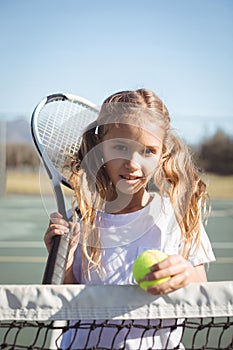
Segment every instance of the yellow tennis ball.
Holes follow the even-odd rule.
[[[137,257],[133,265],[133,275],[135,279],[139,284],[142,289],[147,290],[148,287],[160,284],[170,279],[170,276],[162,278],[152,281],[148,281],[140,282],[140,280],[144,278],[151,270],[151,268],[153,265],[162,261],[168,257],[166,254],[158,250],[147,250]]]

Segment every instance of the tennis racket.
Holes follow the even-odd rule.
[[[90,123],[97,119],[99,110],[94,104],[83,98],[69,94],[53,94],[43,99],[36,107],[32,115],[31,122],[31,129],[32,135],[36,148],[51,181],[56,199],[58,213],[61,213],[65,220],[68,220],[64,197],[61,184],[71,188],[63,173],[64,165],[68,155],[76,154],[80,146],[82,135],[84,131]],[[64,280],[64,275],[68,256],[71,233],[61,236],[56,236],[53,238],[52,247],[46,263],[43,279],[43,284],[62,284]]]

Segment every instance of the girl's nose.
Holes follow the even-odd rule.
[[[125,165],[126,169],[132,170],[134,171],[140,168],[139,155],[138,156],[136,152],[132,154],[131,154],[128,159],[125,160]]]

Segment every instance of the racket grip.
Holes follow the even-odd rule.
[[[43,278],[42,284],[63,284],[65,274],[68,255],[69,251],[70,239],[71,234],[69,233],[62,236],[54,236],[52,246],[48,257],[47,260]]]
[[[54,236],[52,241],[52,245],[47,261],[42,282],[44,284],[63,284],[66,268],[67,260],[69,252],[69,248],[71,236],[71,232],[68,233],[61,236]],[[53,187],[59,213],[61,214],[66,221],[68,221],[63,194],[61,188],[59,179],[53,179],[52,184],[53,182]]]

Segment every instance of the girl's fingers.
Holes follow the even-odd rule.
[[[62,218],[54,217],[50,217],[50,225],[54,224],[57,225],[63,225],[65,227],[69,227],[69,226],[68,222],[61,217]]]
[[[50,251],[51,245],[52,240],[54,236],[67,234],[67,233],[71,232],[71,247],[75,247],[75,245],[79,242],[80,232],[80,224],[78,223],[67,222],[60,213],[56,212],[55,212],[50,215],[50,221],[49,226],[45,234],[44,239],[45,244],[48,250],[49,251]]]
[[[45,234],[44,239],[45,244],[48,251],[50,251],[51,247],[51,243],[54,236],[61,235],[65,234],[64,233],[64,231],[62,230],[57,229],[53,228],[55,229],[50,229],[50,227],[49,227]]]
[[[69,227],[67,226],[62,225],[64,224],[50,224],[49,229],[48,227],[48,231],[52,231],[57,230],[63,231],[63,233],[68,233],[69,231]]]
[[[58,212],[54,212],[50,214],[50,218],[63,218],[63,216]]]
[[[174,276],[178,274],[183,273],[188,274],[191,270],[193,268],[191,264],[181,256],[175,255],[171,256],[168,257],[168,258],[161,262],[152,266],[151,271],[151,272],[147,274],[143,280],[147,281],[151,281],[157,279],[169,276]]]
[[[63,215],[58,212],[52,212],[50,215],[50,217],[63,217],[61,216]]]
[[[147,292],[153,295],[157,295],[166,294],[186,286],[189,283],[185,275],[186,274],[181,273],[173,277],[167,281],[161,284],[150,287],[147,290]]]
[[[55,228],[53,229],[48,229],[45,234],[45,237],[44,237],[47,242],[51,242],[52,238],[57,235],[63,235],[64,233],[63,229]]]
[[[146,281],[151,281],[165,277],[171,276],[175,276],[182,273],[188,276],[189,272],[191,272],[190,269],[192,269],[192,266],[188,264],[184,263],[184,265],[182,262],[182,264],[171,266],[167,268],[162,269],[155,272],[152,272],[146,275],[144,279]]]
[[[148,288],[148,292],[154,295],[164,294],[175,290],[185,286],[191,281],[191,277],[193,273],[193,268],[191,264],[181,256],[176,255],[172,255],[163,261],[157,264],[153,265],[150,273],[145,276],[144,281],[150,281],[157,280],[161,278],[168,277],[169,275],[170,279],[169,280],[161,284],[156,285],[152,287]]]
[[[50,216],[50,221],[49,226],[44,236],[44,241],[48,251],[50,251],[51,247],[51,243],[54,236],[61,235],[65,234],[69,232],[69,224],[63,219],[61,214],[59,213],[52,213]]]
[[[183,262],[188,262],[180,255],[171,255],[162,261],[152,266],[151,270],[152,272],[155,271],[163,269],[168,268],[171,266],[174,266],[179,264]]]

